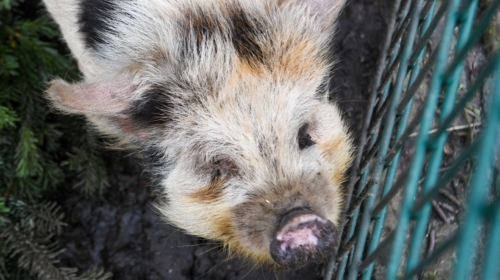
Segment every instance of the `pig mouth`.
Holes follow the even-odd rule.
[[[326,260],[333,250],[335,245],[336,231],[335,225],[330,221],[321,217],[309,208],[296,208],[286,213],[282,216],[279,228],[275,234],[270,245],[270,253],[275,262],[284,269],[296,269],[301,267],[312,261],[317,262]]]

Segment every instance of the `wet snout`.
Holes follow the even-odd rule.
[[[330,221],[321,217],[311,210],[306,208],[301,208],[290,211],[282,217],[279,228],[275,235],[270,247],[270,252],[273,259],[281,266],[286,269],[296,269],[312,261],[321,261],[326,260],[332,251],[335,245],[336,231],[335,225]]]

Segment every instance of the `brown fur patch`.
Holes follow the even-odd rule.
[[[247,62],[248,61],[243,60],[239,60],[237,65],[236,68],[235,74],[230,78],[228,84],[236,84],[241,83],[242,80],[246,80],[250,76],[256,77],[260,77],[262,75],[263,71],[263,67],[259,67],[258,65],[252,65]]]
[[[195,202],[202,203],[213,203],[217,201],[222,197],[224,184],[225,183],[224,179],[219,177],[214,180],[207,186],[198,190],[195,192],[190,194],[189,197],[195,201]]]
[[[137,62],[129,65],[125,68],[123,72],[131,76],[135,74],[140,73],[143,71],[144,71],[144,64],[142,63]]]
[[[283,48],[284,52],[280,60],[277,68],[282,73],[286,74],[291,77],[300,77],[304,75],[310,75],[311,71],[313,71],[323,67],[324,61],[321,57],[321,53],[317,45],[305,38],[295,38],[287,38],[287,42]]]
[[[222,236],[226,238],[231,238],[233,235],[234,230],[232,225],[231,222],[230,218],[226,217],[223,217],[216,220],[215,227],[214,231],[218,234],[216,235]]]
[[[338,152],[339,147],[343,145],[343,138],[339,135],[327,142],[319,144],[324,156],[329,159],[332,159]]]
[[[319,144],[323,155],[328,161],[332,163],[333,168],[332,169],[333,173],[331,178],[334,182],[338,184],[342,183],[344,175],[345,170],[349,167],[352,158],[350,149],[350,145],[348,140],[344,134],[340,134],[335,137],[329,141],[324,143]]]

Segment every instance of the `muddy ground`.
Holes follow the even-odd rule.
[[[59,240],[62,247],[67,249],[60,257],[61,265],[75,267],[83,271],[97,266],[113,273],[113,279],[291,279],[321,279],[323,264],[312,264],[295,272],[275,272],[253,266],[239,259],[227,260],[227,254],[221,251],[219,244],[182,233],[160,220],[154,210],[151,203],[154,199],[147,177],[143,172],[138,160],[131,156],[119,155],[115,152],[105,152],[108,158],[120,157],[120,164],[114,165],[115,160],[109,159],[109,178],[111,185],[100,199],[89,199],[82,196],[78,191],[70,189],[61,190],[59,202],[66,214],[65,221],[68,225]],[[344,112],[354,136],[360,128],[364,112],[367,105],[369,83],[375,72],[376,62],[388,20],[392,0],[351,0],[341,16],[334,46],[339,62],[335,76],[332,80],[332,87],[336,89],[332,98],[337,101]]]

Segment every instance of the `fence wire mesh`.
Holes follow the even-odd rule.
[[[498,138],[500,127],[500,53],[496,44],[500,37],[499,0],[488,1],[466,0],[431,1],[419,0],[395,0],[386,36],[372,84],[369,104],[358,146],[358,154],[353,166],[349,184],[341,239],[335,255],[331,258],[325,273],[325,279],[449,279],[500,279],[500,150]]]

